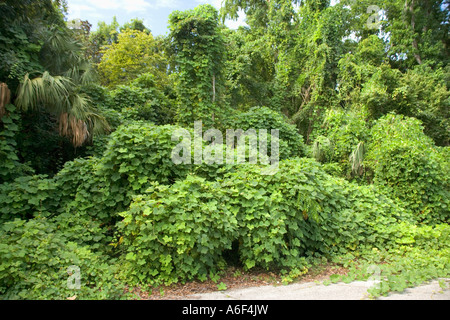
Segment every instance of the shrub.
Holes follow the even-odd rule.
[[[419,222],[435,223],[448,222],[449,214],[450,194],[448,170],[443,168],[442,158],[431,139],[424,134],[421,122],[416,119],[390,114],[377,121],[371,132],[371,141],[366,163],[374,169],[374,181],[377,186],[381,186],[392,197],[404,201],[408,208],[413,211]]]
[[[205,279],[210,272],[214,273],[224,265],[221,253],[226,249],[230,249],[237,229],[237,221],[228,204],[228,199],[217,182],[208,182],[200,177],[188,176],[186,180],[176,182],[172,187],[160,185],[156,183],[149,189],[146,195],[136,197],[128,211],[121,214],[124,219],[118,224],[120,236],[118,244],[124,252],[127,277],[135,283],[170,283],[201,278]]]
[[[61,193],[61,206],[64,207],[76,197],[77,193],[82,191],[85,189],[85,185],[90,183],[94,178],[96,168],[100,160],[94,157],[95,158],[81,159],[76,159],[73,161],[66,163],[61,171],[56,175],[54,179],[58,189]]]
[[[347,111],[336,109],[330,109],[326,115],[322,127],[315,132],[316,137],[310,152],[310,156],[323,163],[336,163],[340,168],[337,172],[343,172],[339,176],[347,178],[352,178],[352,162],[348,160],[352,154],[361,142],[367,142],[369,130],[366,122],[364,113],[359,113],[352,111]]]
[[[172,134],[178,128],[173,126],[156,126],[152,124],[143,122],[135,122],[125,126],[121,126],[112,134],[106,150],[102,158],[98,160],[94,158],[90,160],[72,163],[65,168],[60,175],[59,180],[64,185],[66,180],[69,188],[63,192],[76,194],[74,200],[70,205],[70,209],[74,212],[81,211],[106,224],[114,224],[117,217],[117,213],[126,210],[130,204],[133,196],[144,193],[147,188],[151,186],[152,182],[159,182],[163,184],[173,184],[176,180],[185,178],[191,168],[186,165],[175,165],[172,161],[172,151],[177,144],[171,140]],[[73,175],[80,175],[75,181],[70,182]]]
[[[172,123],[176,112],[172,110],[170,100],[158,89],[154,85],[151,75],[145,74],[134,80],[129,86],[119,86],[110,93],[111,99],[110,108],[120,112],[130,119],[135,120],[139,120],[150,121],[158,125],[162,125]]]
[[[342,179],[334,178],[324,173],[320,165],[312,159],[297,159],[282,161],[278,172],[274,176],[261,175],[261,167],[253,165],[240,165],[213,183],[191,175],[184,181],[177,181],[173,186],[163,186],[156,184],[144,195],[136,197],[129,210],[121,214],[124,219],[120,223],[117,244],[124,256],[127,277],[131,277],[135,283],[175,282],[196,279],[205,279],[209,271],[213,273],[225,265],[223,258],[233,248],[243,266],[248,269],[259,267],[270,269],[292,270],[307,266],[308,262],[318,257],[331,257],[351,251],[368,250],[384,247],[397,232],[389,226],[401,222],[410,222],[411,217],[391,200],[378,193],[371,187],[361,187]]]
[[[19,130],[19,126],[20,116],[17,114],[15,106],[6,104],[5,109],[7,113],[0,118],[0,184],[4,182],[9,182],[20,176],[27,174],[32,174],[33,170],[27,166],[19,162],[17,148],[16,135]]]
[[[261,175],[261,169],[254,166],[240,166],[236,171],[225,176],[222,183],[222,188],[230,194],[229,204],[237,210],[237,218],[239,227],[239,234],[237,239],[239,243],[239,254],[241,262],[246,268],[250,269],[256,266],[266,268],[299,266],[301,262],[300,258],[310,252],[317,250],[321,239],[318,227],[319,215],[319,208],[318,197],[324,196],[316,192],[315,185],[316,174],[320,170],[319,165],[312,161],[307,160],[303,163],[297,159],[297,169],[294,175],[288,172],[285,161],[281,164],[279,172],[273,176],[267,176]],[[299,168],[309,168],[304,171]]]
[[[144,105],[147,100],[146,93],[143,89],[139,88],[135,88],[128,86],[123,85],[118,87],[110,93],[112,99],[110,107],[116,111],[120,111],[124,108],[133,108],[140,105]]]
[[[0,236],[2,240],[0,244],[0,295],[1,299],[47,300],[45,299],[64,300],[69,298],[84,299],[117,299],[124,296],[124,288],[115,276],[115,267],[108,262],[104,257],[94,253],[86,247],[80,246],[73,242],[67,242],[63,233],[59,232],[54,225],[45,219],[38,218],[27,221],[17,219],[6,223],[0,227]],[[72,279],[68,273],[70,266],[78,266],[81,278],[79,290],[71,290]]]
[[[247,268],[258,266],[266,268],[279,267],[290,268],[301,265],[304,257],[331,256],[353,250],[360,249],[364,246],[382,246],[385,240],[389,238],[387,226],[399,220],[408,220],[408,214],[390,200],[368,187],[361,187],[341,179],[331,177],[324,172],[319,164],[310,159],[292,159],[281,162],[278,173],[272,176],[262,176],[255,167],[242,167],[235,172],[225,176],[222,187],[232,193],[229,203],[239,209],[238,218],[240,229],[239,248],[241,260]]]
[[[32,218],[37,215],[44,216],[48,216],[58,211],[60,196],[58,188],[53,179],[48,179],[47,176],[38,175],[34,176],[27,176],[18,178],[13,182],[0,185],[0,223],[18,218],[25,219]]]
[[[270,135],[270,129],[279,130],[280,146],[280,155],[281,159],[284,159],[292,157],[296,157],[305,155],[305,146],[303,140],[303,138],[294,125],[289,124],[286,118],[281,114],[266,107],[255,107],[244,113],[239,114],[232,124],[237,129],[241,129],[245,131],[251,129],[266,129]]]
[[[149,182],[156,181],[165,184],[171,184],[176,180],[184,177],[188,174],[189,167],[182,165],[175,165],[172,161],[172,151],[177,146],[177,142],[172,141],[172,135],[179,128],[171,125],[161,126],[157,126],[143,122],[136,122],[130,125],[120,127],[117,131],[113,133],[108,148],[101,161],[100,174],[113,183],[120,182],[130,187],[125,190],[144,190],[149,186]]]
[[[80,87],[80,91],[85,94],[88,95],[93,104],[98,108],[105,107],[109,107],[112,103],[110,95],[107,88],[103,87],[100,85],[92,83],[88,84],[85,84]]]
[[[101,160],[97,158],[91,158],[89,159],[78,159],[74,161],[66,163],[65,167],[61,170],[55,178],[56,183],[61,193],[61,212],[68,213],[72,213],[73,215],[82,214],[104,223],[109,224],[113,218],[115,213],[114,209],[123,196],[114,197],[107,188],[108,182],[105,176],[99,173]]]
[[[91,249],[99,250],[104,252],[108,248],[108,244],[111,240],[112,227],[110,222],[114,212],[106,211],[106,207],[99,201],[105,200],[106,197],[101,197],[101,192],[94,192],[95,186],[99,187],[102,181],[96,174],[99,162],[99,158],[92,158],[88,159],[77,159],[71,162],[66,163],[64,167],[55,178],[55,182],[60,193],[59,208],[60,213],[51,219],[51,220],[65,236],[69,240],[75,242],[80,245],[89,245]],[[93,203],[98,206],[98,210],[92,210]]]

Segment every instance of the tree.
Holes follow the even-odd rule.
[[[383,30],[390,35],[390,48],[389,53],[392,59],[397,62],[398,66],[402,68],[410,68],[418,64],[428,63],[435,67],[440,62],[448,63],[450,54],[449,43],[450,18],[449,7],[449,2],[445,0],[386,0],[381,2],[387,18],[385,23],[383,23]]]
[[[118,35],[117,43],[113,43],[108,47],[102,50],[103,57],[99,65],[99,71],[104,85],[111,86],[127,83],[136,78],[141,74],[146,73],[153,73],[159,83],[166,81],[166,73],[167,65],[163,56],[158,51],[157,44],[151,33],[135,30],[127,29]]]
[[[0,47],[2,48],[0,52],[0,82],[7,83],[13,93],[16,91],[17,87],[27,72],[32,71],[43,72],[45,69],[41,54],[44,49],[44,44],[47,40],[46,35],[50,28],[64,28],[65,24],[63,18],[63,13],[65,2],[47,0],[39,1],[25,0],[21,1],[5,0],[0,3],[0,15],[2,18],[0,21]]]
[[[102,133],[109,128],[105,119],[94,111],[91,107],[87,97],[76,92],[76,85],[71,79],[60,76],[53,77],[46,71],[42,76],[32,79],[27,75],[19,88],[17,98],[15,101],[16,106],[23,111],[45,109],[46,111],[56,115],[59,121],[59,129],[60,135],[70,138],[72,143],[76,147],[80,147],[90,139],[92,134]]]
[[[10,102],[16,105],[19,112],[15,111],[20,128],[17,128],[15,150],[22,163],[30,163],[38,173],[53,173],[66,161],[74,158],[76,148],[91,140],[94,134],[108,127],[105,121],[91,105],[88,99],[77,91],[80,85],[95,80],[95,73],[91,64],[87,61],[83,51],[83,46],[78,39],[78,31],[69,29],[63,17],[67,12],[66,1],[12,1],[8,0],[0,2],[0,45],[2,49],[0,53],[0,82],[5,82],[11,91]]]
[[[120,26],[120,31],[122,32],[128,29],[130,30],[134,30],[144,32],[148,34],[152,33],[151,32],[144,24],[143,20],[136,18],[134,19],[133,19],[129,22],[125,23],[121,28]]]
[[[87,46],[87,52],[89,57],[92,62],[96,64],[100,63],[103,55],[102,50],[103,46],[109,46],[118,42],[119,29],[120,25],[118,22],[116,17],[114,16],[110,25],[103,21],[98,22],[97,30],[91,33],[89,37],[89,43]]]
[[[219,107],[222,97],[221,87],[224,83],[223,75],[224,55],[225,48],[223,36],[219,24],[219,18],[217,10],[210,5],[201,5],[192,10],[188,10],[183,12],[175,11],[170,15],[170,52],[175,56],[176,70],[178,72],[177,87],[179,100],[177,117],[180,124],[191,125],[198,120],[202,120],[205,126],[210,127],[219,121],[221,111]]]

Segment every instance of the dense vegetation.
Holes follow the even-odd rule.
[[[111,24],[102,22],[94,32],[88,21],[66,21],[67,2],[59,0],[1,0],[0,5],[0,242],[0,297],[4,299],[132,299],[131,288],[214,278],[232,264],[250,270],[257,268],[278,272],[291,281],[318,264],[334,263],[350,268],[347,277],[332,276],[331,281],[369,279],[374,265],[379,269],[381,283],[369,291],[375,296],[412,287],[429,279],[450,277],[450,183],[449,2],[425,0],[342,1],[330,7],[330,1],[250,0],[225,0],[220,11],[208,5],[170,14],[170,35],[155,38],[138,18],[120,27],[115,18]],[[181,141],[173,138],[179,131],[195,137],[195,122],[201,121],[203,132],[215,128],[225,137],[228,129],[279,131],[279,137],[269,136],[267,153],[257,154],[260,163],[235,164],[223,162],[191,161],[175,164],[171,157]],[[220,152],[236,157],[241,144],[214,141],[206,135],[197,146],[194,139],[184,142],[185,158]],[[246,13],[248,27],[231,30],[222,24],[225,18],[236,18],[240,9]],[[276,155],[273,142],[278,142],[279,164],[273,174],[263,174],[268,165],[262,159]],[[251,155],[247,148],[245,158],[250,161]]]

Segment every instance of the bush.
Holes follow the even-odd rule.
[[[118,87],[110,93],[112,99],[110,107],[116,111],[120,111],[124,108],[135,108],[136,106],[140,106],[145,105],[147,100],[146,93],[143,89],[139,88],[135,88],[128,86],[123,85]]]
[[[53,179],[48,179],[48,176],[37,175],[35,176],[27,176],[18,178],[13,182],[0,185],[0,223],[18,218],[23,219],[30,219],[37,215],[49,217],[52,213],[58,212],[60,205],[60,196],[58,188]]]
[[[172,141],[172,135],[179,128],[171,125],[163,126],[157,126],[143,122],[136,122],[130,125],[120,127],[117,131],[113,133],[106,152],[101,160],[99,173],[113,183],[127,185],[126,190],[143,191],[150,186],[150,182],[155,181],[164,184],[170,184],[181,178],[186,176],[190,168],[184,165],[175,165],[172,161],[172,152],[179,143]]]
[[[55,178],[56,183],[61,194],[61,212],[66,213],[71,213],[74,215],[81,214],[103,223],[109,224],[113,220],[115,211],[114,210],[118,203],[123,197],[114,197],[107,188],[108,181],[103,175],[99,173],[101,166],[101,160],[97,158],[91,158],[89,159],[78,159],[74,161],[66,163],[65,167],[61,170]]]
[[[20,176],[27,174],[32,174],[33,170],[27,166],[19,162],[16,139],[16,135],[19,131],[19,125],[20,117],[17,113],[15,106],[11,105],[6,105],[4,109],[8,112],[0,118],[0,184],[4,182],[9,182]]]
[[[312,159],[294,159],[281,162],[278,173],[272,176],[261,175],[261,167],[253,165],[241,165],[215,182],[209,182],[200,177],[190,176],[184,181],[178,181],[172,186],[163,186],[156,184],[149,189],[146,195],[136,197],[129,210],[120,215],[125,218],[119,224],[117,246],[122,250],[128,276],[136,283],[174,282],[196,279],[205,279],[208,272],[213,273],[224,266],[224,258],[232,247],[245,269],[258,268],[292,270],[307,266],[308,262],[319,257],[329,257],[353,251],[381,248],[393,239],[396,231],[389,226],[400,222],[411,222],[411,217],[391,200],[380,194],[370,187],[360,187],[345,180],[334,178],[324,173],[320,165]]]
[[[239,249],[242,262],[249,268],[256,266],[267,268],[292,268],[302,263],[304,257],[330,256],[352,250],[360,249],[364,246],[382,246],[385,240],[389,238],[387,228],[390,224],[402,219],[409,220],[408,215],[390,200],[368,187],[360,187],[344,180],[331,177],[324,172],[319,164],[310,159],[294,159],[281,162],[278,173],[272,176],[262,176],[255,167],[244,168],[226,176],[223,182],[223,188],[232,192],[230,203],[239,209],[238,218],[240,229]]]
[[[65,300],[69,298],[84,299],[117,299],[124,296],[124,287],[115,277],[115,267],[108,262],[104,257],[94,253],[86,247],[80,246],[73,242],[67,242],[63,233],[59,232],[54,225],[45,219],[38,218],[27,221],[17,219],[6,223],[0,227],[0,236],[2,240],[0,247],[0,298],[4,299],[43,300],[49,299],[58,300]],[[75,283],[68,272],[71,265],[79,268],[81,278],[79,290],[73,290],[71,284]]]
[[[92,83],[84,85],[80,86],[80,91],[85,94],[88,95],[90,99],[96,108],[109,107],[112,103],[110,95],[107,88],[103,87],[100,85]]]
[[[271,129],[279,130],[280,146],[280,159],[286,159],[292,157],[296,157],[305,155],[305,146],[303,140],[303,138],[294,125],[288,124],[287,119],[281,114],[266,107],[255,107],[244,113],[238,114],[238,115],[232,124],[235,129],[241,129],[245,131],[251,129],[266,129],[270,136]],[[270,138],[269,141],[270,146]]]
[[[217,182],[208,182],[204,179],[189,175],[186,180],[177,182],[171,187],[160,185],[156,183],[148,190],[147,195],[136,197],[128,211],[121,214],[124,220],[118,224],[119,228],[120,238],[118,243],[124,252],[127,276],[134,283],[164,283],[168,284],[197,278],[206,279],[207,275],[215,272],[225,265],[222,256],[223,250],[230,249],[237,229],[237,221],[229,207],[227,198]]]
[[[310,156],[322,163],[335,164],[341,168],[337,170],[333,170],[333,172],[341,172],[340,176],[346,178],[352,178],[352,161],[348,160],[360,142],[366,142],[368,139],[368,134],[369,130],[363,113],[359,113],[352,111],[338,110],[330,109],[326,114],[322,128],[316,131],[313,145],[311,149]]]
[[[391,197],[401,199],[415,215],[418,222],[435,223],[448,222],[450,201],[449,180],[448,170],[443,168],[442,157],[434,145],[433,141],[423,133],[422,123],[416,119],[390,114],[377,121],[371,132],[371,141],[366,163],[374,169],[374,181],[377,186],[381,186]]]
[[[130,119],[135,120],[139,120],[150,121],[158,125],[163,125],[172,123],[175,115],[174,110],[172,110],[170,100],[158,89],[154,85],[151,75],[143,74],[129,85],[127,86],[119,86],[110,93],[111,99],[110,108],[120,112]]]
[[[175,165],[172,161],[172,151],[177,144],[171,140],[173,132],[179,128],[172,126],[157,126],[143,122],[135,122],[125,126],[121,126],[112,134],[103,158],[79,161],[68,165],[59,176],[60,183],[69,185],[68,190],[63,189],[66,194],[71,193],[76,195],[69,209],[73,212],[84,212],[107,225],[114,224],[117,217],[117,213],[126,210],[130,204],[133,196],[141,194],[156,181],[165,184],[173,184],[176,180],[185,178],[191,168],[186,165]],[[76,181],[71,181],[73,176],[77,176]]]
[[[96,174],[100,159],[96,158],[88,159],[77,159],[72,162],[68,162],[55,178],[55,182],[60,193],[59,208],[60,214],[56,215],[51,220],[65,236],[69,240],[75,242],[80,245],[89,245],[91,249],[99,250],[105,252],[111,240],[112,230],[111,222],[114,211],[107,211],[106,207],[99,201],[106,200],[105,196],[101,197],[101,193],[94,186],[100,187],[101,180]],[[97,210],[92,210],[92,204],[97,204]]]

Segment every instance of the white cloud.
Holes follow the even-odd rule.
[[[80,17],[88,12],[91,13],[95,12],[95,8],[92,7],[87,5],[79,4],[70,4],[69,8],[68,9],[68,19],[75,19],[82,18]]]
[[[226,20],[225,23],[226,26],[231,29],[237,29],[241,26],[248,26],[245,21],[246,19],[246,15],[243,10],[240,10],[238,13],[239,16],[237,20]]]

